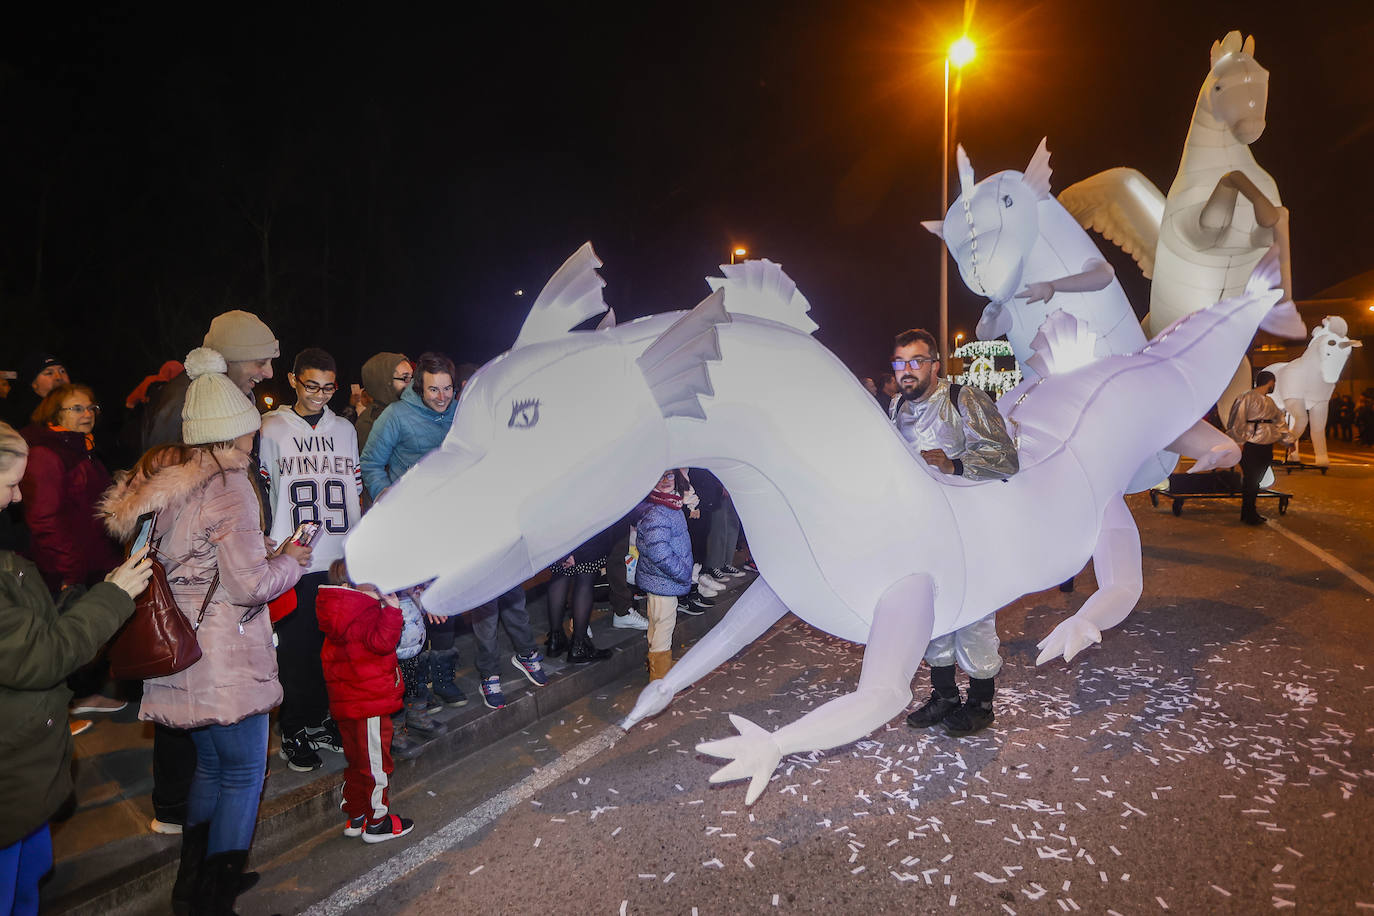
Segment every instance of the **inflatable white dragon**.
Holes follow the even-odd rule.
[[[857,689],[772,732],[732,715],[739,735],[699,746],[703,753],[732,759],[711,780],[751,779],[745,801],[754,802],[784,755],[841,746],[868,734],[904,711],[927,641],[985,616],[1025,593],[1058,585],[1094,557],[1101,589],[1042,643],[1047,655],[1071,656],[1129,615],[1142,591],[1139,532],[1119,495],[1140,463],[1182,434],[1216,397],[1259,323],[1278,299],[1276,267],[1267,261],[1244,294],[1192,316],[1130,356],[1112,356],[1039,380],[1005,411],[1020,433],[1021,471],[1008,481],[972,485],[941,476],[914,457],[873,399],[834,355],[812,337],[808,303],[777,265],[762,261],[722,268],[727,278],[696,308],[585,332],[569,330],[605,311],[596,256],[586,244],[557,272],[535,302],[511,350],[488,363],[466,384],[448,439],[393,486],[347,539],[350,574],[390,592],[433,579],[424,601],[431,612],[454,613],[479,605],[539,571],[637,504],[667,467],[696,466],[711,469],[731,491],[761,573],[717,624],[661,679],[643,690],[624,727],[665,709],[674,694],[719,666],[790,612],[821,630],[866,646]]]
[[[1147,333],[1155,335],[1182,316],[1240,292],[1256,263],[1272,245],[1278,248],[1285,309],[1271,318],[1266,330],[1289,338],[1305,337],[1305,328],[1291,304],[1292,282],[1289,253],[1289,213],[1281,204],[1276,181],[1258,164],[1250,148],[1266,129],[1268,73],[1254,58],[1255,39],[1233,30],[1210,48],[1210,70],[1201,87],[1175,179],[1166,198],[1147,177],[1134,168],[1114,168],[1067,187],[1059,198],[1081,223],[1101,233],[1134,258],[1147,278],[1152,278]],[[1220,402],[1220,415],[1225,418],[1233,399],[1251,387],[1250,367],[1242,358]]]
[[[1111,353],[1122,354],[1139,351],[1147,341],[1115,273],[1086,232],[1050,191],[1050,156],[1043,138],[1024,171],[1004,170],[975,183],[974,169],[962,146],[956,148],[960,192],[943,220],[925,221],[921,225],[944,241],[970,290],[990,299],[977,326],[978,339],[989,340],[1005,334],[1027,381],[1045,375],[1044,359],[1050,343],[1047,337],[1065,326],[1076,337],[1080,363]],[[1197,459],[1189,473],[1236,465],[1241,451],[1232,439],[1200,419],[1166,450],[1146,460],[1125,490],[1133,493],[1164,481],[1175,468],[1178,453]],[[1063,372],[1073,342],[1056,340],[1056,358]],[[1045,325],[1053,310],[1066,312],[1078,321]],[[1009,404],[1020,394],[1019,390],[1007,394]]]

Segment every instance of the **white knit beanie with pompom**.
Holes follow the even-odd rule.
[[[182,411],[182,441],[190,446],[228,441],[260,429],[261,419],[254,403],[226,376],[227,366],[225,359],[218,351],[205,347],[191,350],[184,361],[185,371],[191,380]]]

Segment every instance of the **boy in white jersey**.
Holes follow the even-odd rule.
[[[360,519],[361,468],[354,426],[328,409],[328,403],[337,390],[336,365],[332,356],[320,348],[307,348],[298,354],[287,380],[297,396],[294,404],[268,413],[263,420],[260,449],[260,470],[267,484],[272,520],[271,538],[279,544],[292,537],[303,523],[316,524],[311,567],[295,587],[296,609],[277,622],[279,676],[284,696],[278,715],[282,738],[281,755],[293,770],[305,772],[324,765],[315,751],[323,748],[340,754],[343,750],[337,727],[329,714],[329,703],[321,663],[324,636],[318,625],[315,609],[316,591],[326,581],[330,564],[343,557],[344,538]]]

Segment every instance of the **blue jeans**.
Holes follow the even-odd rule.
[[[251,716],[231,726],[210,725],[191,731],[197,752],[197,767],[188,798],[187,827],[209,821],[211,826],[207,854],[250,849],[266,772],[268,736],[268,715],[264,713]]]
[[[526,654],[537,649],[531,631],[524,590],[521,585],[517,585],[498,598],[468,612],[469,619],[476,643],[476,654],[475,665],[481,678],[485,678],[500,672],[500,655],[497,639],[498,619],[505,627],[513,645],[518,653]]]
[[[7,916],[35,916],[39,910],[39,881],[53,866],[53,855],[49,826],[45,823],[33,833],[0,851],[0,914]]]

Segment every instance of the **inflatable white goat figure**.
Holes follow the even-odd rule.
[[[1268,73],[1254,58],[1255,39],[1233,30],[1210,48],[1210,70],[1201,87],[1175,179],[1166,199],[1149,179],[1134,168],[1114,168],[1068,187],[1059,197],[1084,226],[1095,229],[1135,258],[1145,276],[1153,279],[1146,333],[1156,334],[1182,316],[1241,292],[1255,264],[1273,244],[1278,246],[1285,308],[1271,317],[1265,329],[1280,336],[1302,338],[1306,330],[1291,303],[1292,289],[1287,208],[1282,207],[1276,182],[1256,161],[1250,149],[1266,128]],[[1219,404],[1221,417],[1226,417],[1233,399],[1251,388],[1250,364],[1242,358]]]
[[[1294,463],[1299,460],[1299,440],[1310,419],[1310,433],[1317,467],[1329,466],[1325,435],[1329,400],[1353,347],[1361,347],[1363,342],[1347,337],[1348,325],[1340,316],[1327,316],[1312,330],[1310,343],[1302,356],[1292,362],[1271,364],[1265,368],[1275,376],[1275,390],[1271,397],[1292,416],[1293,439],[1285,459]]]
[[[1139,351],[1147,341],[1117,277],[1087,233],[1050,192],[1051,169],[1046,142],[1043,138],[1023,173],[1006,169],[975,183],[974,170],[962,145],[956,149],[960,192],[943,220],[925,221],[922,225],[945,242],[968,289],[990,299],[977,326],[977,337],[985,341],[1006,334],[1025,379],[1034,380],[1046,374],[1047,334],[1056,334],[1062,323],[1044,326],[1052,311],[1061,310],[1079,320],[1067,323],[1070,333],[1082,336],[1076,360],[1061,340],[1054,356],[1060,372],[1108,353],[1124,354]],[[1191,473],[1236,465],[1241,453],[1235,441],[1201,419],[1167,449],[1148,459],[1125,489],[1133,493],[1164,481],[1175,468],[1178,452],[1196,458]],[[1016,390],[1005,397],[1011,403],[1020,393]]]
[[[940,475],[918,460],[848,368],[814,338],[806,300],[777,265],[762,260],[721,268],[727,278],[696,308],[588,331],[569,330],[606,309],[591,247],[585,244],[553,277],[534,304],[511,350],[487,364],[465,386],[448,439],[391,487],[346,541],[350,574],[390,591],[430,580],[425,609],[446,615],[479,605],[531,576],[627,512],[651,489],[665,467],[696,466],[711,469],[731,492],[761,573],[717,624],[666,675],[643,690],[624,727],[665,709],[674,694],[720,666],[790,611],[820,630],[866,646],[857,688],[771,733],[734,715],[740,735],[701,745],[701,752],[732,759],[711,781],[751,778],[745,801],[757,799],[783,755],[844,746],[902,714],[928,640],[979,619],[1023,594],[1059,584],[1096,557],[1101,588],[1045,641],[1046,652],[1069,657],[1130,614],[1142,590],[1139,534],[1119,494],[1143,460],[1177,438],[1215,399],[1261,320],[1279,298],[1272,261],[1243,295],[1195,315],[1131,356],[1112,356],[1038,381],[1006,412],[1021,438],[1021,471],[1008,481],[973,484]]]

